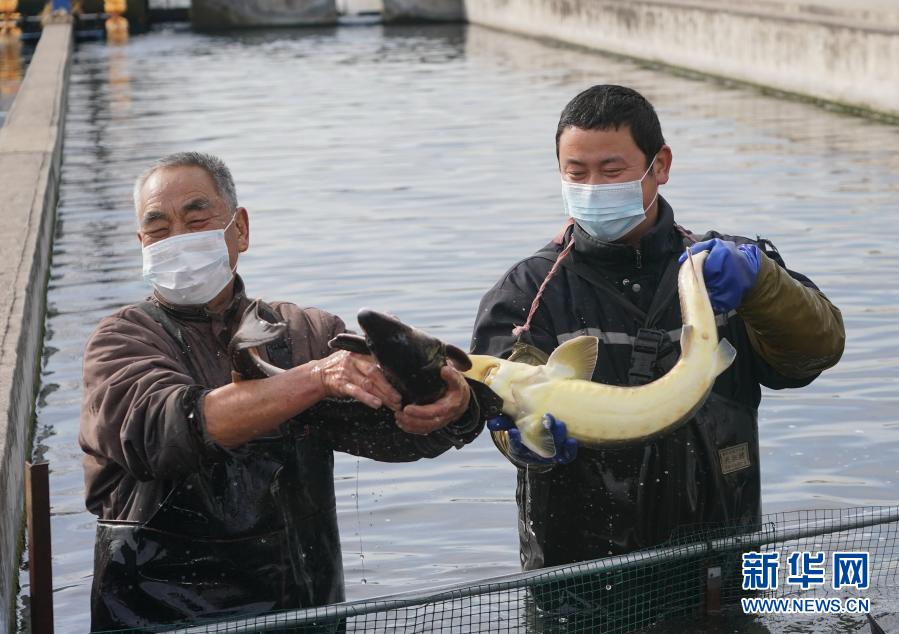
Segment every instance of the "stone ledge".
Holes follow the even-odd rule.
[[[47,281],[57,200],[67,85],[72,47],[71,22],[46,26],[0,136],[0,219],[5,229],[0,236],[0,510],[0,627],[11,628],[14,624],[20,538],[22,526],[24,491],[24,463],[30,452],[28,444],[38,383]]]

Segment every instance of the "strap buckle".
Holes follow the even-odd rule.
[[[640,328],[635,337],[630,362],[630,368],[628,374],[628,385],[643,385],[652,381],[657,377],[658,371],[657,362],[660,350],[668,337],[667,332],[660,329]]]

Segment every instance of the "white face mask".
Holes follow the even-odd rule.
[[[224,235],[236,218],[236,214],[224,229],[213,230],[177,235],[143,247],[143,279],[152,286],[163,299],[173,305],[203,305],[214,299],[232,279],[234,272],[230,267],[228,250]]]
[[[656,157],[655,156],[641,178],[633,181],[596,185],[572,183],[562,179],[562,191],[564,207],[567,214],[575,219],[586,232],[598,239],[609,242],[619,239],[631,231],[644,220],[646,211],[643,205],[642,182],[651,169]]]

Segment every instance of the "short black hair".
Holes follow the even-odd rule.
[[[562,134],[569,126],[585,130],[605,130],[627,126],[635,143],[645,156],[647,164],[655,156],[665,143],[657,115],[651,103],[635,90],[617,85],[595,85],[581,92],[566,105],[561,114],[555,137],[557,160],[559,156],[559,141]]]

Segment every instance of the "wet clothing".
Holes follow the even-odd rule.
[[[719,237],[739,243],[756,242],[764,253],[758,281],[737,311],[716,316],[720,337],[728,339],[738,352],[733,365],[716,379],[711,396],[692,419],[675,431],[640,444],[599,449],[581,446],[573,462],[548,469],[519,466],[517,494],[522,565],[527,569],[569,563],[633,551],[665,542],[690,525],[716,523],[754,524],[760,518],[760,482],[757,416],[761,385],[776,389],[804,386],[841,357],[844,335],[840,313],[805,276],[786,270],[779,254],[767,241],[710,233],[695,239],[675,224],[671,206],[660,196],[658,222],[641,240],[639,248],[600,242],[573,224],[561,239],[515,265],[482,299],[473,336],[472,351],[508,358],[516,342],[511,329],[524,323],[537,291],[564,246],[574,239],[573,249],[547,286],[529,329],[521,339],[548,354],[561,343],[579,335],[596,335],[601,343],[593,380],[612,385],[638,385],[654,380],[672,368],[680,355],[679,340],[682,323],[676,287],[678,257],[692,240]]]
[[[321,404],[282,424],[277,430],[231,450],[220,446],[205,434],[203,395],[231,381],[228,344],[248,303],[238,277],[233,303],[221,314],[209,314],[203,309],[169,306],[155,300],[129,306],[102,320],[86,346],[80,442],[83,449],[87,508],[98,516],[92,608],[92,628],[137,627],[202,617],[214,618],[320,605],[344,599],[343,580],[333,481],[333,450],[385,461],[410,461],[435,456],[473,440],[484,426],[475,387],[468,412],[459,420],[427,436],[407,434],[397,427],[389,410],[349,409],[360,416],[317,416],[331,407]],[[262,357],[284,368],[330,355],[326,342],[346,329],[339,318],[314,308],[301,309],[290,303],[272,303],[270,317],[288,323],[288,336],[262,350]]]

